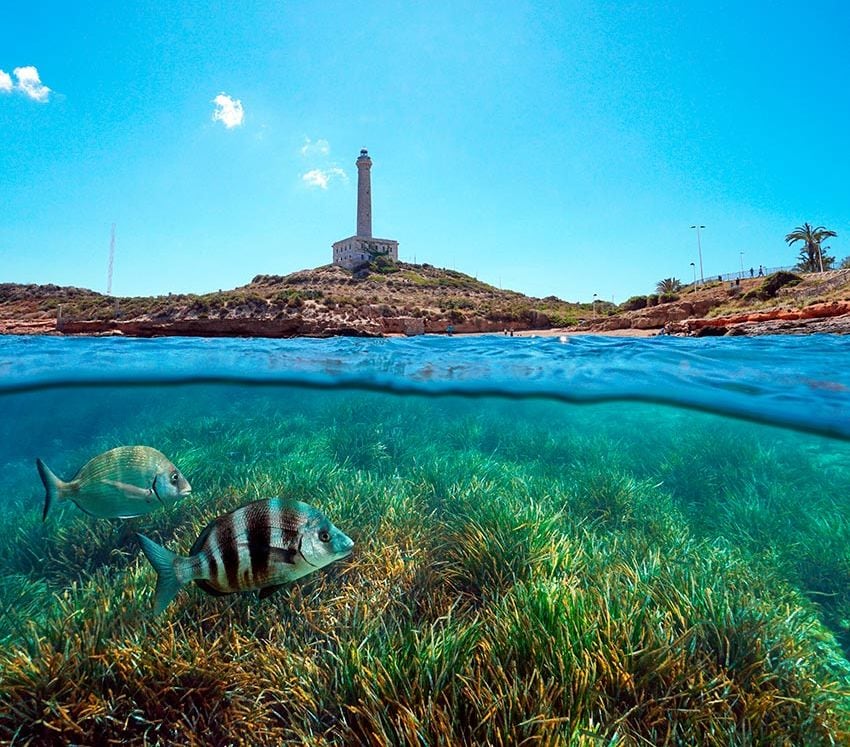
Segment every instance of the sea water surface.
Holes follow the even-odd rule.
[[[375,340],[160,339],[0,337],[0,505],[5,524],[0,550],[0,738],[20,742],[257,743],[487,744],[604,739],[609,743],[834,743],[850,734],[850,342],[840,336],[719,339],[481,336]],[[206,522],[251,500],[280,495],[317,505],[358,544],[356,554],[261,602],[252,593],[217,599],[188,586],[161,618],[151,616],[155,572],[140,555],[134,532],[143,531],[184,555]],[[67,502],[41,522],[44,494],[34,463],[40,457],[65,480],[101,451],[125,444],[146,444],[165,452],[192,482],[193,494],[183,502],[128,522],[91,519]]]

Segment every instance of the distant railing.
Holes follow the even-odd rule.
[[[814,273],[820,277],[820,282],[802,290],[795,288],[794,291],[795,295],[806,297],[811,296],[822,295],[831,291],[847,283],[850,276],[850,269],[839,269],[835,270],[826,270],[822,273]]]
[[[711,275],[705,276],[705,283],[733,281],[737,279],[756,278],[754,277],[765,276],[781,271],[793,271],[795,266],[789,266],[763,267],[757,268],[749,268],[743,271],[739,271],[717,275]],[[698,278],[696,284],[700,286],[701,282]],[[693,285],[693,283],[689,283],[688,286]]]

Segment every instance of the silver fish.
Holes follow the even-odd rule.
[[[191,485],[170,460],[158,450],[145,446],[122,446],[100,454],[85,464],[70,481],[62,481],[39,458],[35,461],[46,491],[43,517],[44,521],[51,506],[57,500],[71,499],[82,511],[99,518],[131,518],[149,513],[158,507],[177,500],[191,492]]]
[[[300,501],[273,498],[255,501],[214,519],[200,534],[186,557],[179,556],[141,534],[137,535],[144,553],[158,574],[155,595],[155,614],[161,613],[186,583],[193,581],[208,594],[219,595],[257,589],[262,600],[284,585],[350,554],[354,545],[353,541],[333,525],[322,512]]]

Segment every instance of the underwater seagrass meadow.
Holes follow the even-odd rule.
[[[481,745],[825,745],[850,743],[850,441],[664,404],[630,401],[577,405],[544,397],[485,396],[275,383],[146,383],[141,379],[128,385],[47,386],[0,393],[0,573],[0,742],[14,744]],[[184,556],[208,521],[249,501],[276,496],[296,498],[320,509],[357,544],[353,553],[261,601],[254,592],[214,598],[190,583],[159,617],[153,614],[155,572],[139,550],[137,530]],[[93,519],[65,501],[42,522],[44,491],[35,468],[36,456],[67,480],[94,454],[125,444],[148,444],[166,453],[193,485],[190,497],[130,521]],[[513,341],[516,350],[540,354],[533,341]],[[339,348],[327,348],[344,367]]]

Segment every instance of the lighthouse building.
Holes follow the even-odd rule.
[[[333,253],[333,263],[351,269],[364,262],[370,261],[379,256],[385,256],[394,260],[398,260],[398,241],[372,237],[371,184],[371,170],[372,162],[366,149],[362,149],[356,163],[358,172],[357,214],[356,234],[336,242],[332,245]]]

